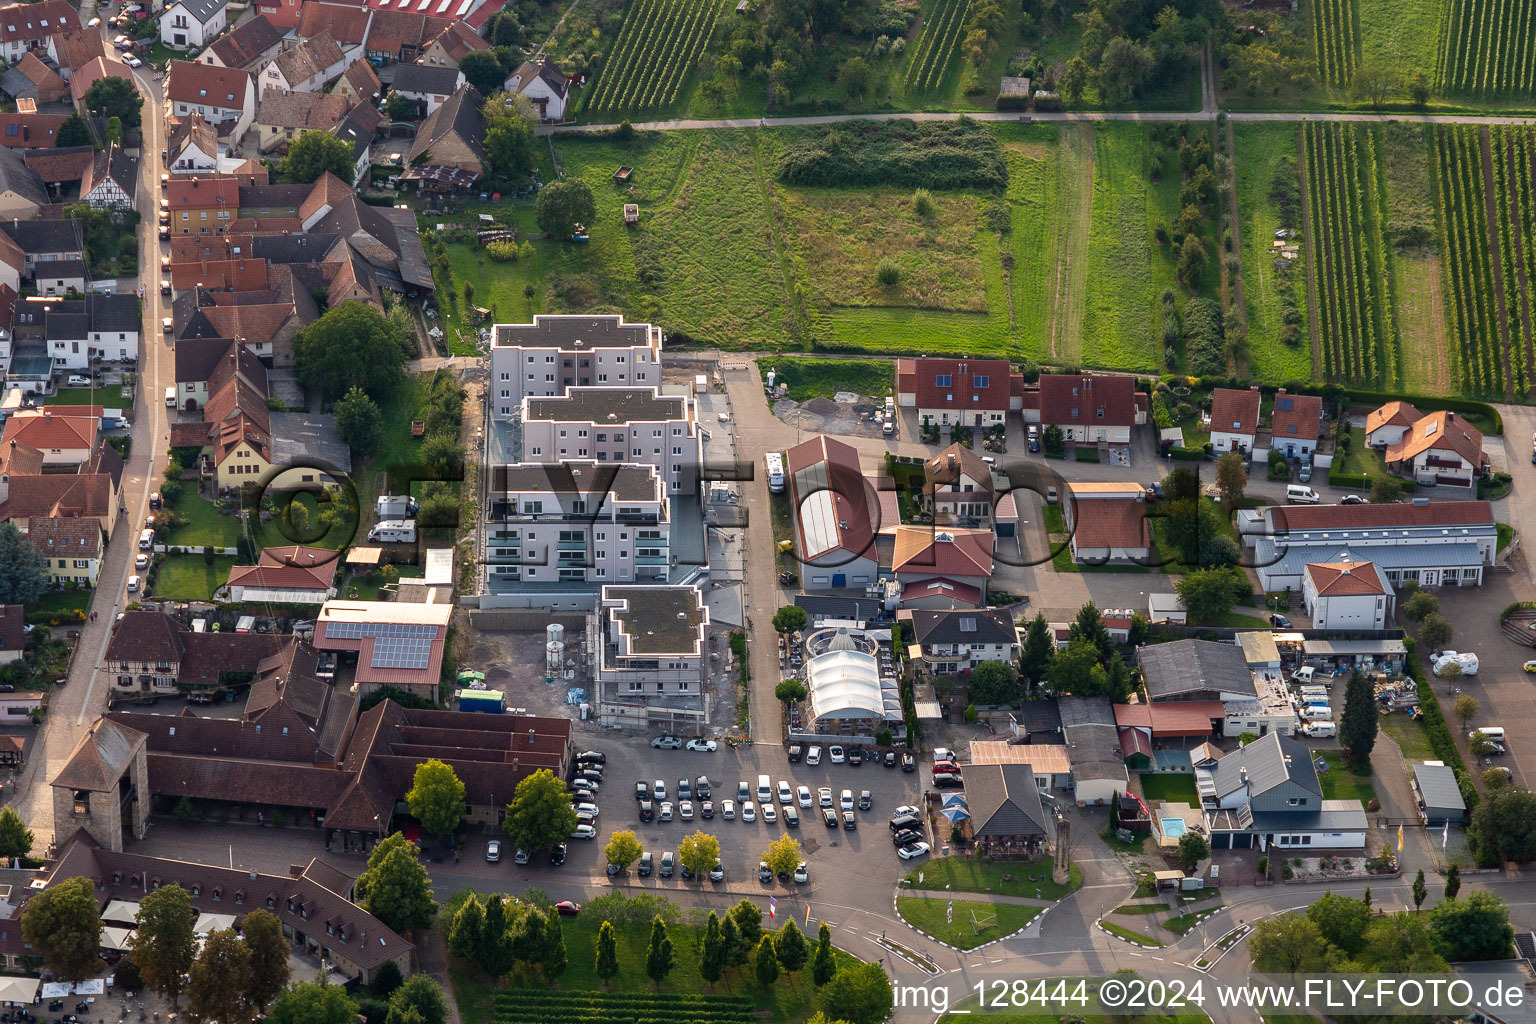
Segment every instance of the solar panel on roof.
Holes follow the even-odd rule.
[[[975,632],[977,629],[977,620],[974,618],[967,617],[959,619],[959,628],[961,632]]]
[[[331,622],[327,627],[327,636],[334,639],[391,638],[415,638],[436,639],[437,627],[430,625],[413,624],[381,623]]]
[[[376,668],[409,669],[425,669],[429,664],[431,652],[431,641],[423,638],[405,637],[388,637],[376,639],[370,666]]]
[[[1277,397],[1276,402],[1277,409],[1284,411],[1291,411],[1293,407],[1292,397],[1286,396],[1284,397]]]
[[[474,0],[465,0],[458,9],[455,16],[462,19],[468,12],[473,5]]]

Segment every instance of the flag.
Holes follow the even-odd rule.
[[[776,899],[770,896],[770,919],[774,919],[776,916]]]
[[[1448,817],[1444,825],[1442,837],[1442,851],[1444,851],[1448,842],[1448,831],[1449,821]]]
[[[1400,824],[1398,831],[1397,842],[1397,848],[1400,853],[1403,848],[1403,826]]]
[[[953,916],[953,901],[952,899],[948,901],[946,909],[946,923],[951,925]]]

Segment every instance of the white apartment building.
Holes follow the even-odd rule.
[[[701,593],[696,586],[626,587],[604,586],[597,612],[602,633],[597,675],[605,690],[622,699],[627,695],[684,695],[700,693],[707,636],[710,618]]]
[[[661,396],[656,388],[577,387],[558,397],[524,397],[521,406],[523,457],[526,462],[553,464],[586,459],[608,464],[623,463],[653,467],[665,483],[668,495],[696,491],[702,453],[695,404],[686,396]]]
[[[660,327],[642,323],[626,323],[622,316],[566,315],[536,315],[532,324],[496,324],[492,333],[490,384],[494,414],[507,419],[517,414],[524,396],[545,397],[564,395],[569,388],[613,386],[650,388],[661,385],[660,365],[663,336]]]
[[[654,466],[600,464],[595,461],[572,461],[561,464],[539,465],[526,463],[492,467],[485,529],[489,582],[493,586],[563,583],[626,583],[666,579],[671,563],[668,499]]]

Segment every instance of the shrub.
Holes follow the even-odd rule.
[[[494,260],[500,262],[516,262],[520,256],[520,247],[515,241],[508,239],[500,239],[491,242],[485,246],[487,254]]]
[[[888,259],[882,259],[879,263],[877,269],[877,280],[881,286],[888,289],[896,287],[901,281],[901,270],[894,262]]]
[[[941,190],[971,188],[992,191],[1007,185],[1007,172],[995,134],[985,125],[967,118],[952,122],[917,122],[906,120],[879,122],[843,122],[811,130],[785,150],[776,173],[785,184],[815,187],[837,187],[883,185]]]

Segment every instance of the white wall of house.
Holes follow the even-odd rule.
[[[1319,595],[1314,588],[1310,576],[1303,574],[1304,603],[1315,628],[1328,629],[1383,629],[1389,626],[1393,601],[1387,595]]]
[[[563,350],[555,347],[539,348],[510,346],[492,347],[491,362],[493,405],[496,415],[509,418],[517,413],[524,396],[542,397],[564,395],[570,386],[660,386],[661,378],[658,349],[655,360],[648,345],[625,347],[596,347],[584,350]]]
[[[166,46],[181,50],[193,48],[201,48],[213,40],[223,32],[227,24],[226,15],[227,8],[219,8],[206,23],[200,22],[184,5],[177,3],[167,8],[160,21],[161,39]]]
[[[1254,447],[1255,435],[1225,431],[1211,431],[1210,436],[1212,445],[1214,450],[1219,452],[1240,451],[1252,452]]]

